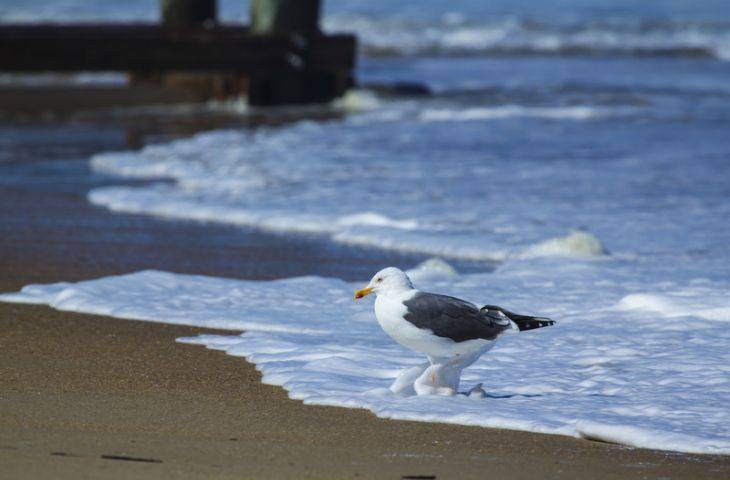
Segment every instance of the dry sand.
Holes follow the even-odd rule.
[[[552,478],[599,479],[610,478],[730,478],[730,457],[686,455],[636,449],[564,437],[451,425],[383,420],[366,411],[310,406],[288,399],[282,389],[261,384],[256,368],[241,359],[199,347],[174,343],[177,337],[201,333],[199,329],[58,312],[45,307],[0,304],[0,479],[70,478]],[[213,227],[110,214],[86,205],[83,192],[20,186],[0,190],[0,291],[15,291],[26,283],[83,279],[147,268],[258,278],[307,272],[320,274],[334,268],[350,277],[372,269],[374,264],[392,259],[354,256],[309,241],[287,240]]]

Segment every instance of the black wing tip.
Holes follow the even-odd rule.
[[[539,317],[535,317],[535,318],[525,321],[520,322],[518,321],[515,322],[520,330],[520,331],[529,330],[546,327],[553,326],[558,322],[547,318]]]
[[[505,315],[518,326],[520,331],[529,330],[551,326],[556,324],[558,322],[545,317],[534,317],[516,314],[498,306],[492,305],[485,305],[479,310],[484,311],[498,311]]]

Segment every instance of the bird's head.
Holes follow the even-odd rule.
[[[371,293],[387,295],[403,292],[414,288],[408,275],[400,269],[393,267],[389,267],[380,271],[374,275],[366,287],[355,292],[355,299],[363,298]]]

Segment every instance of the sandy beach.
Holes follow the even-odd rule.
[[[727,478],[730,474],[729,457],[678,454],[638,449],[560,436],[441,424],[382,420],[366,411],[305,405],[289,399],[282,389],[262,384],[256,368],[239,358],[175,342],[178,337],[202,333],[202,329],[122,320],[60,312],[44,307],[2,304],[0,310],[0,468],[8,478],[587,478]],[[35,183],[18,183],[0,191],[0,292],[15,291],[27,284],[86,279],[149,268],[241,278],[273,278],[305,274],[334,274],[350,279],[362,278],[382,263],[416,264],[420,257],[338,247],[318,239],[273,236],[239,229],[110,213],[87,204],[85,194],[90,176],[82,170],[65,178],[54,172],[34,173]]]

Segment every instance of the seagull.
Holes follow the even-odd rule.
[[[389,389],[403,395],[423,395],[427,394],[454,395],[458,390],[461,371],[472,364],[484,353],[493,347],[498,337],[505,333],[529,330],[550,326],[556,323],[547,318],[515,314],[499,306],[487,305],[480,308],[469,302],[454,297],[421,291],[415,288],[407,274],[398,268],[388,267],[376,273],[366,287],[355,292],[355,300],[360,299],[372,293],[377,294],[374,308],[376,319],[384,331],[397,342],[407,348],[426,355],[429,362],[404,370]],[[484,396],[480,385],[470,392]]]

